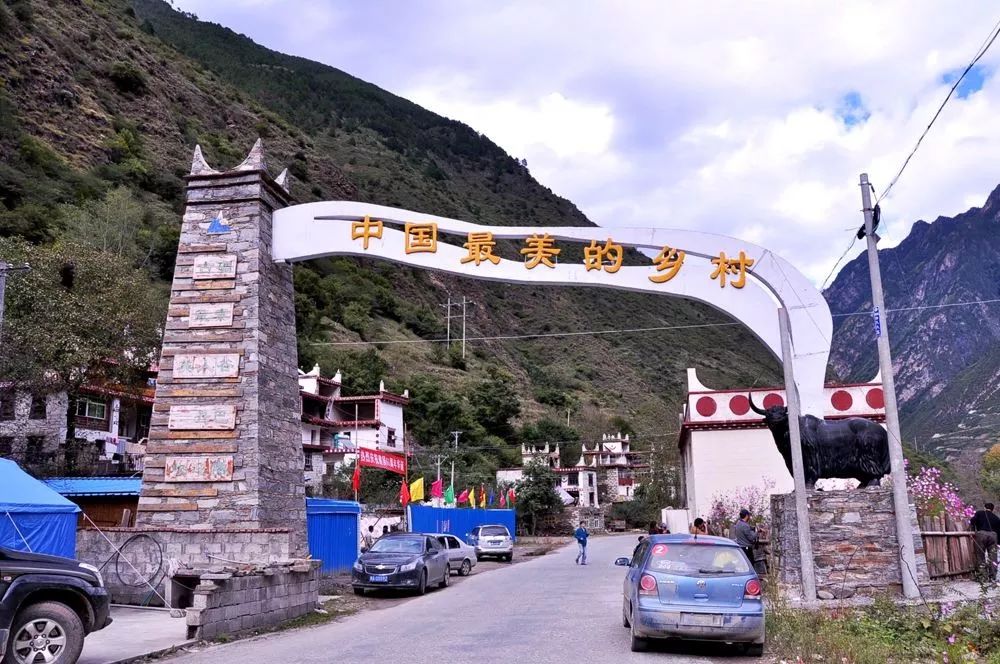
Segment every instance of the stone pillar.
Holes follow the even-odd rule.
[[[288,531],[290,555],[302,555],[306,552],[304,486],[292,268],[272,261],[272,212],[290,204],[285,171],[275,180],[268,173],[260,140],[237,168],[221,172],[210,169],[196,146],[191,173],[187,179],[186,202],[164,338],[137,516],[138,528],[201,531],[229,531],[279,528]]]

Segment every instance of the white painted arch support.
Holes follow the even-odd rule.
[[[297,205],[273,212],[273,260],[293,262],[335,255],[368,256],[471,278],[517,283],[606,287],[655,293],[701,301],[745,324],[780,360],[782,356],[777,312],[782,306],[788,310],[794,347],[792,360],[803,412],[822,417],[825,406],[823,390],[832,333],[832,317],[823,295],[791,264],[762,247],[728,236],[691,231],[656,228],[536,227],[487,226],[402,209],[350,201],[330,201]],[[658,274],[652,262],[647,266],[624,266],[614,274],[586,268],[583,264],[558,263],[554,269],[541,265],[529,270],[522,261],[502,258],[499,263],[460,262],[469,252],[457,245],[438,241],[435,252],[405,253],[405,224],[435,224],[438,237],[454,235],[463,243],[470,233],[491,233],[494,240],[521,239],[548,233],[556,242],[603,243],[609,239],[622,246],[659,252],[666,246],[686,252],[684,264],[671,280],[655,284],[648,277]],[[712,277],[712,260],[722,252],[732,259],[742,252],[754,260],[744,288],[722,287]],[[365,248],[363,239],[352,239],[353,224],[366,218],[383,222],[381,238],[369,237]]]

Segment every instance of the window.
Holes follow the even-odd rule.
[[[313,445],[317,445],[319,442],[320,432],[316,429],[310,429],[310,443]]]
[[[305,470],[309,471],[313,470],[313,455],[310,453],[306,453],[305,456],[304,466]]]
[[[15,411],[15,395],[12,393],[7,393],[0,396],[0,421],[9,421],[14,420],[16,416]]]
[[[44,420],[47,416],[46,396],[32,395],[31,404],[29,414],[29,419],[36,420]]]
[[[9,436],[0,437],[0,457],[10,457],[13,452],[14,438]]]
[[[449,537],[445,539],[447,540],[448,548],[453,549],[457,549],[461,548],[461,545],[457,538],[453,537]]]
[[[392,447],[396,447],[396,440],[395,429],[389,428],[387,435],[387,446]]]
[[[104,420],[107,416],[107,407],[105,402],[94,401],[87,399],[81,399],[77,402],[76,409],[76,416],[94,419]]]

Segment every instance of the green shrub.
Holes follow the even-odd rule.
[[[148,88],[146,76],[144,72],[132,62],[124,61],[119,61],[112,64],[109,68],[107,74],[108,78],[115,84],[119,91],[134,94],[144,94]]]

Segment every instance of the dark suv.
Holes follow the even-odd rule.
[[[112,622],[109,614],[110,600],[99,571],[96,567],[67,558],[21,552],[0,546],[0,659],[3,664],[72,664],[77,661],[82,649],[85,635],[105,627]]]

